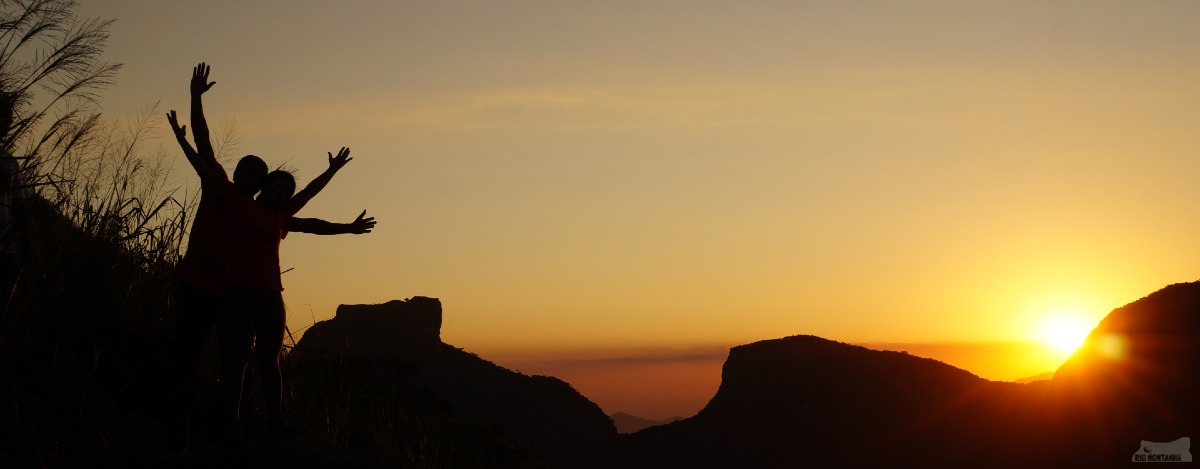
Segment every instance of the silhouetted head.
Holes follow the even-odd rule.
[[[269,207],[275,208],[283,206],[294,194],[296,185],[294,177],[291,173],[281,170],[276,170],[267,174],[263,182],[262,190],[256,200],[261,203]]]
[[[235,169],[233,176],[233,183],[238,191],[248,196],[252,196],[259,191],[262,187],[264,179],[268,172],[268,168],[265,162],[260,158],[254,155],[247,155],[240,160]]]

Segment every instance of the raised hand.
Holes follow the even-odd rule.
[[[201,160],[196,151],[186,139],[186,126],[181,126],[178,121],[176,111],[172,110],[166,116],[173,132],[185,156],[201,178],[202,182],[207,179],[212,180],[218,177],[224,177],[224,173],[212,169],[206,166]]]
[[[356,219],[355,221],[350,224],[350,233],[355,234],[359,234],[370,233],[376,224],[374,217],[364,218],[366,211],[365,209]]]
[[[167,115],[168,121],[172,128],[172,130],[175,135],[177,139],[185,139],[186,135],[186,125],[180,126],[178,122],[175,110],[171,110]]]
[[[353,159],[349,157],[350,151],[348,147],[342,147],[336,157],[332,153],[328,153],[329,157],[329,165],[330,169],[335,171],[340,169]]]
[[[318,193],[327,185],[335,174],[353,158],[349,157],[350,150],[346,147],[342,147],[335,157],[332,153],[328,154],[329,167],[323,173],[313,180],[303,189],[294,195],[287,203],[284,208],[289,215],[293,215],[301,209]]]
[[[208,82],[208,77],[211,68],[201,61],[193,70],[193,74],[191,80],[190,87],[192,95],[199,95],[209,90],[216,82]]]

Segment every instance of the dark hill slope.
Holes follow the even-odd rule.
[[[1139,449],[1141,440],[1167,442],[1183,437],[1200,438],[1200,282],[1171,285],[1144,298],[1113,311],[1090,333],[1084,345],[1056,372],[1046,404],[1044,418],[1043,459],[1079,460],[1068,455],[1092,455],[1095,461],[1127,460]]]

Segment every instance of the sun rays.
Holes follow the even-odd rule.
[[[1083,314],[1073,310],[1060,310],[1048,314],[1039,321],[1036,332],[1038,340],[1063,358],[1069,357],[1083,343],[1094,324],[1088,321]]]

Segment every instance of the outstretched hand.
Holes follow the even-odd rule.
[[[177,139],[184,139],[186,136],[186,125],[180,126],[178,122],[176,112],[175,110],[171,110],[167,115],[168,121],[172,128],[172,130],[175,135]]]
[[[348,147],[342,147],[336,157],[332,153],[328,153],[329,157],[328,161],[330,169],[335,171],[339,170],[349,162],[352,158],[349,157],[350,151]]]
[[[350,224],[350,233],[355,234],[359,234],[370,233],[376,224],[374,217],[364,218],[366,211],[365,209],[356,219],[355,221]]]
[[[191,80],[190,87],[192,95],[199,95],[209,90],[216,82],[208,82],[208,78],[210,70],[209,66],[202,62],[193,68],[193,74]]]

